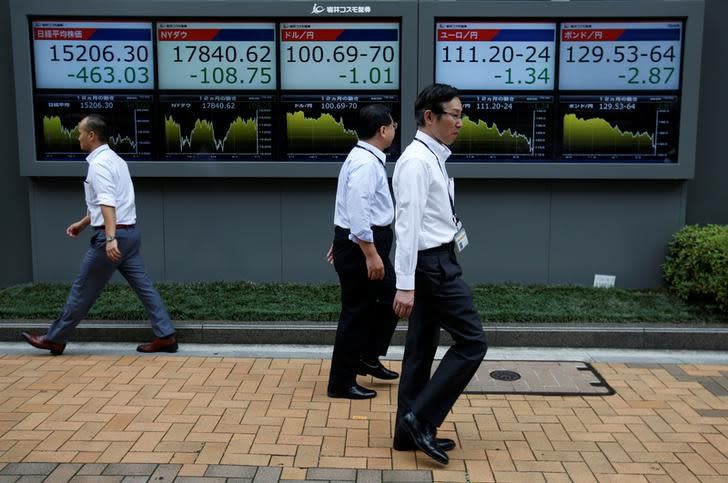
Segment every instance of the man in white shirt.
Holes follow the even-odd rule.
[[[83,218],[67,227],[66,234],[74,238],[90,224],[94,231],[79,272],[72,286],[62,314],[53,323],[45,335],[22,334],[23,338],[36,348],[48,350],[55,355],[62,354],[73,330],[85,316],[115,271],[119,270],[140,298],[151,320],[152,328],[156,337],[152,342],[137,346],[138,352],[176,352],[178,348],[175,336],[175,330],[162,300],[147,274],[140,251],[140,234],[135,225],[136,217],[134,189],[127,165],[107,144],[108,128],[103,118],[93,114],[84,118],[78,125],[81,150],[91,153],[87,156],[88,172],[84,184],[87,213]]]
[[[379,360],[379,355],[385,355],[398,320],[392,308],[395,289],[393,268],[389,258],[393,237],[391,228],[394,212],[385,166],[386,156],[384,152],[393,142],[397,126],[386,106],[373,103],[360,109],[357,131],[359,140],[342,165],[338,180],[334,219],[335,229],[334,240],[328,257],[333,263],[340,280],[342,308],[333,351],[328,387],[328,396],[334,398],[365,399],[375,397],[377,392],[363,387],[356,383],[356,373],[387,380],[396,379],[398,374],[384,367]]]
[[[485,356],[487,345],[480,318],[474,307],[470,289],[461,277],[462,271],[455,255],[455,244],[461,251],[468,242],[455,210],[453,180],[448,177],[445,163],[451,153],[448,146],[454,142],[462,125],[462,106],[455,88],[441,83],[425,87],[415,101],[415,113],[418,129],[413,141],[404,151],[396,164],[393,179],[396,213],[395,231],[397,244],[395,258],[396,285],[397,289],[393,306],[395,313],[401,317],[410,317],[398,397],[398,407],[393,447],[398,450],[418,448],[439,463],[446,465],[449,461],[446,451],[455,447],[454,440],[436,438],[436,431],[469,382]],[[447,352],[431,377],[431,368],[438,344],[441,327],[450,334],[455,343]]]

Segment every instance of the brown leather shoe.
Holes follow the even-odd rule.
[[[58,343],[47,340],[45,335],[34,335],[24,332],[22,334],[23,339],[31,345],[39,349],[48,350],[54,355],[61,355],[65,349],[66,343]]]
[[[142,344],[137,347],[137,351],[145,353],[166,352],[172,353],[178,351],[178,345],[175,336],[171,334],[171,336],[163,338],[156,338],[151,342],[146,344]]]

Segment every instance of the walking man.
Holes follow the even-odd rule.
[[[329,254],[340,280],[342,308],[333,351],[327,396],[334,398],[365,399],[376,397],[376,391],[357,385],[356,373],[386,380],[396,379],[398,374],[384,367],[379,360],[379,355],[385,355],[398,320],[392,307],[395,290],[394,270],[389,258],[393,237],[391,228],[394,212],[385,166],[386,157],[384,152],[393,142],[397,126],[386,106],[379,104],[364,106],[359,113],[358,142],[349,154],[341,169],[338,180],[334,221],[335,227],[334,240]]]
[[[393,307],[396,314],[409,320],[398,398],[398,407],[393,445],[398,450],[420,449],[442,465],[449,462],[446,452],[456,446],[453,440],[436,438],[437,429],[469,382],[485,356],[487,345],[480,318],[473,305],[471,291],[461,277],[462,273],[455,251],[462,251],[467,244],[467,237],[455,211],[454,194],[454,181],[448,177],[445,163],[451,153],[448,146],[454,142],[462,125],[462,105],[455,88],[442,84],[434,84],[423,89],[416,99],[415,114],[418,130],[413,141],[404,151],[396,164],[393,179],[394,194],[397,206],[395,228],[397,244],[395,257],[396,291]],[[446,353],[434,374],[431,370],[439,339],[440,327],[448,332],[455,343]]]
[[[71,237],[77,237],[89,224],[94,229],[89,248],[82,261],[79,273],[74,281],[62,313],[53,323],[45,335],[22,334],[23,338],[36,348],[48,350],[55,355],[62,354],[73,330],[85,316],[115,271],[119,270],[135,291],[147,311],[156,338],[152,342],[137,346],[138,352],[175,352],[179,349],[175,336],[175,330],[162,300],[147,274],[140,251],[140,234],[135,225],[136,217],[134,189],[127,165],[107,144],[108,127],[103,118],[93,114],[84,118],[78,125],[81,150],[91,153],[87,156],[88,172],[84,184],[87,213],[83,218],[67,227],[66,234]]]

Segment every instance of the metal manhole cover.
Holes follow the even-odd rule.
[[[586,362],[574,361],[542,361],[484,360],[466,388],[464,393],[497,394],[513,394],[595,396],[604,396],[614,394],[614,391],[593,366]],[[497,376],[504,373],[505,378]]]
[[[506,370],[497,370],[490,372],[490,377],[496,380],[503,381],[515,381],[521,378],[521,375],[514,371]]]

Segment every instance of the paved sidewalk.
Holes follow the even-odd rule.
[[[608,396],[463,395],[438,433],[458,441],[448,466],[440,466],[419,452],[398,452],[390,449],[397,385],[360,378],[360,382],[379,391],[377,399],[362,401],[335,400],[325,397],[329,360],[252,357],[192,357],[181,354],[158,356],[73,353],[56,357],[30,351],[0,355],[0,481],[227,481],[307,480],[312,481],[678,481],[728,481],[728,355],[722,364],[593,363],[616,394]],[[387,361],[391,368],[400,370],[400,361]]]

